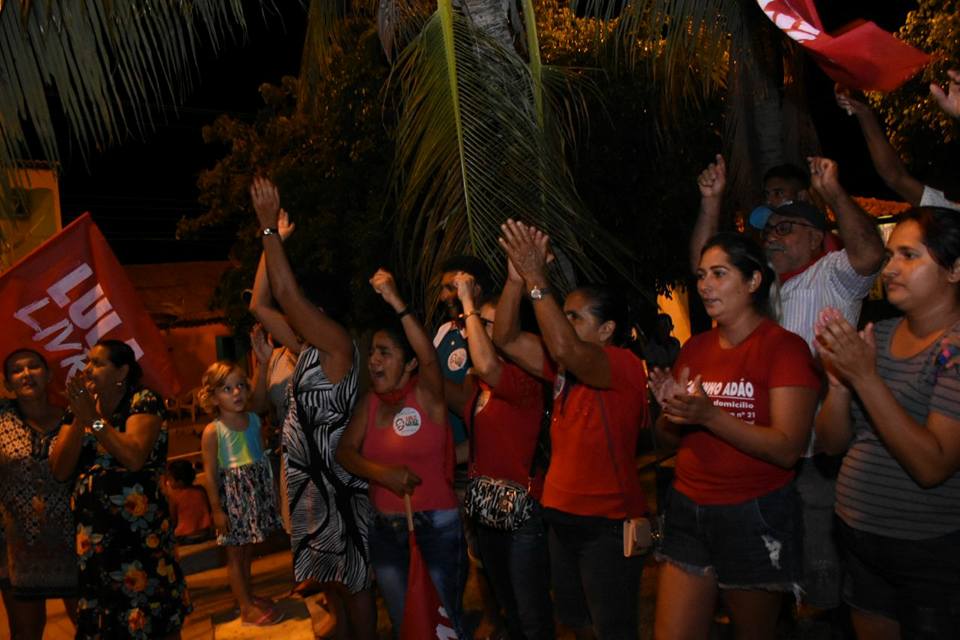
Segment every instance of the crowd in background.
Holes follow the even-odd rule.
[[[857,638],[956,638],[960,627],[960,206],[907,175],[865,103],[840,90],[837,102],[861,123],[877,171],[915,207],[901,216],[884,244],[875,224],[842,187],[836,162],[813,156],[806,167],[776,166],[764,178],[764,202],[746,219],[762,240],[719,230],[727,168],[719,155],[697,179],[702,205],[689,247],[697,292],[714,326],[680,347],[663,328],[642,352],[624,292],[605,284],[584,284],[562,293],[551,279],[552,246],[545,231],[514,219],[503,222],[500,241],[507,278],[498,287],[484,262],[469,256],[454,257],[437,275],[447,320],[430,336],[391,273],[380,268],[369,282],[384,304],[385,320],[373,329],[365,363],[370,387],[360,396],[361,355],[353,335],[330,310],[331,301],[297,278],[282,243],[296,229],[270,179],[254,177],[250,190],[264,248],[249,307],[260,324],[251,338],[258,369],[251,378],[240,364],[218,360],[202,376],[200,403],[213,418],[202,433],[203,487],[189,464],[166,467],[167,435],[162,399],[143,385],[134,351],[124,342],[103,339],[89,351],[87,368],[67,382],[65,407],[50,401],[51,372],[42,353],[18,348],[3,361],[5,383],[16,399],[0,407],[0,500],[4,530],[3,595],[13,638],[42,638],[45,599],[62,597],[80,638],[176,638],[192,606],[174,546],[212,535],[227,551],[229,581],[245,625],[272,626],[283,618],[272,600],[255,595],[250,571],[255,547],[281,528],[289,532],[296,594],[321,593],[341,638],[376,638],[375,587],[383,597],[395,634],[403,625],[412,528],[452,629],[466,639],[462,602],[467,573],[481,569],[493,634],[520,639],[554,638],[558,622],[580,638],[636,638],[640,624],[652,624],[657,638],[707,638],[721,597],[738,638],[773,638],[786,593],[827,617],[845,603]],[[658,443],[676,451],[675,478],[665,499],[652,510],[635,471],[640,430],[654,427]],[[859,324],[861,302],[879,276],[899,317]],[[653,554],[660,563],[655,619],[639,620],[639,589],[644,563]],[[261,414],[282,427],[282,463],[276,472],[262,443]],[[960,77],[952,73],[948,91],[934,94],[947,112],[960,118]]]

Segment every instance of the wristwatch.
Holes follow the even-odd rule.
[[[543,299],[546,295],[550,293],[550,288],[546,286],[536,286],[529,291],[529,296],[531,300],[537,301]]]
[[[279,235],[278,228],[266,227],[261,230],[260,235],[265,237],[271,235]]]
[[[106,421],[101,418],[98,418],[92,422],[91,427],[94,432],[99,432],[103,430],[106,425]]]

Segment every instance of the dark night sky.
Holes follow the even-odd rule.
[[[68,144],[62,145],[61,205],[65,224],[89,210],[123,263],[143,263],[188,260],[224,259],[233,240],[228,233],[208,232],[196,241],[178,241],[173,238],[178,219],[201,214],[196,181],[201,170],[212,167],[224,151],[220,146],[203,144],[200,130],[222,112],[250,120],[262,104],[257,89],[264,82],[277,83],[282,76],[298,73],[306,15],[296,2],[282,2],[283,16],[250,16],[247,41],[227,44],[217,57],[206,51],[198,62],[200,79],[186,103],[178,109],[163,108],[164,121],[154,131],[99,154],[91,154],[86,163]],[[891,197],[870,170],[869,160],[857,127],[834,105],[830,80],[817,69],[809,74],[811,106],[825,155],[841,162],[841,177],[853,193]],[[886,30],[895,31],[915,4],[904,0],[835,2],[821,0],[819,9],[828,31],[859,17],[873,20]]]

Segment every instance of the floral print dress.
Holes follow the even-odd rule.
[[[74,558],[73,516],[70,510],[71,485],[54,480],[49,462],[50,444],[61,426],[45,434],[37,432],[23,419],[16,402],[0,402],[0,520],[6,533],[6,562],[0,561],[0,587],[17,598],[32,599],[76,596],[76,565]]]
[[[72,503],[77,528],[76,545],[79,567],[79,602],[77,638],[158,638],[178,632],[187,614],[192,610],[183,575],[174,557],[174,533],[166,500],[161,491],[160,477],[166,460],[168,435],[164,425],[144,467],[138,471],[127,470],[99,445],[92,434],[85,435],[78,466],[78,474]],[[147,389],[129,391],[110,418],[110,424],[122,432],[129,416],[137,414],[154,414],[163,417],[163,402],[158,395]]]

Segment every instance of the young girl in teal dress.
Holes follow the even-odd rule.
[[[227,548],[229,582],[239,604],[243,623],[258,626],[274,625],[282,619],[282,614],[269,599],[258,598],[253,592],[251,582],[251,567],[254,545],[264,541],[271,532],[281,527],[270,462],[264,453],[260,432],[260,420],[256,413],[245,411],[250,394],[250,386],[245,373],[234,362],[218,361],[209,367],[203,376],[199,399],[204,409],[216,417],[204,430],[201,443],[207,491],[219,544]]]

